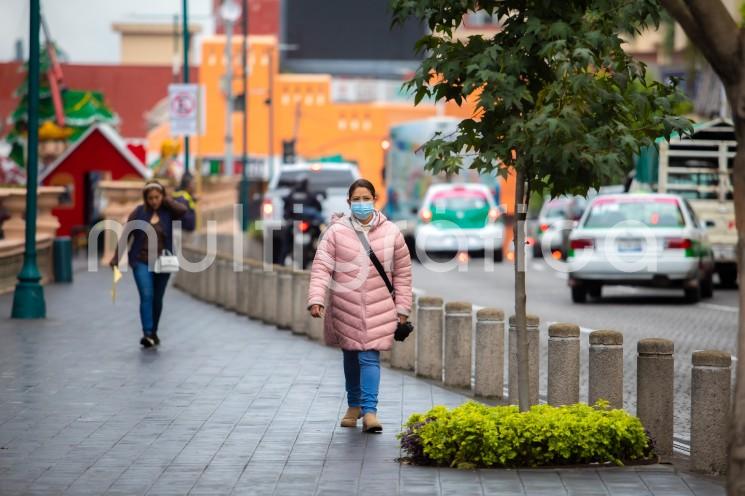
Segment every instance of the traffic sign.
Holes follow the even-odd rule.
[[[171,134],[175,136],[187,136],[201,134],[203,126],[201,122],[203,114],[201,107],[200,89],[198,84],[169,84],[169,110]]]

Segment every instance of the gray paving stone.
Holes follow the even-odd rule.
[[[126,276],[113,307],[108,296],[109,273],[95,274],[77,273],[74,285],[45,287],[49,318],[38,322],[0,320],[0,492],[1,496],[70,494],[123,495],[335,495],[517,495],[521,494],[632,495],[695,494],[699,496],[724,495],[722,480],[679,473],[670,466],[596,469],[496,470],[467,471],[399,465],[398,426],[413,412],[426,410],[437,404],[456,406],[467,398],[400,372],[383,369],[379,415],[386,431],[381,436],[365,436],[357,429],[343,429],[337,424],[345,405],[340,352],[207,305],[170,288],[167,294],[159,350],[141,350],[138,346],[137,300],[131,276]],[[10,314],[11,295],[0,296],[0,313]]]

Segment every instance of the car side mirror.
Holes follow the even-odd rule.
[[[716,227],[716,222],[712,220],[706,220],[702,222],[701,223],[703,228],[706,229]]]

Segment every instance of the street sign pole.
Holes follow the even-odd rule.
[[[41,277],[37,265],[36,236],[38,162],[38,127],[40,52],[39,36],[40,32],[40,0],[30,0],[30,48],[28,77],[27,106],[28,112],[27,117],[28,127],[26,203],[25,246],[23,265],[18,277],[18,282],[15,289],[11,317],[19,319],[32,319],[45,318],[46,312],[43,288],[40,283]]]
[[[188,0],[183,0],[182,5],[182,19],[183,51],[183,83],[189,83],[189,55],[190,35],[188,25]],[[190,139],[187,134],[184,138],[184,169],[185,173],[189,173],[190,157]]]

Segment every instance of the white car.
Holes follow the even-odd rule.
[[[504,227],[500,217],[500,212],[489,189],[486,185],[475,183],[450,183],[433,185],[428,189],[419,213],[419,219],[415,232],[415,240],[417,252],[433,253],[440,252],[478,252],[493,257],[495,261],[502,261],[502,244]]]
[[[603,285],[621,285],[682,288],[687,300],[693,302],[713,295],[713,257],[705,229],[686,200],[678,195],[664,194],[623,194],[600,196],[593,200],[570,236],[568,259],[569,275],[568,279],[573,301],[577,303],[585,302],[588,294],[599,299]]]

